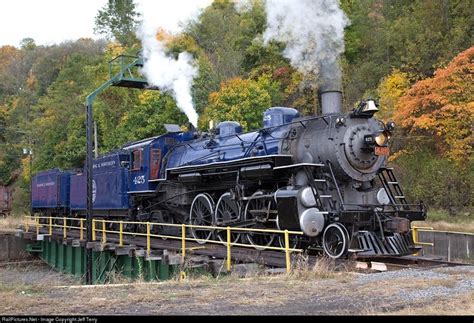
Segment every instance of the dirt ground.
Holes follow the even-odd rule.
[[[367,274],[347,272],[334,272],[321,266],[297,271],[291,275],[253,276],[243,278],[227,276],[217,278],[204,276],[188,278],[182,281],[174,280],[164,282],[108,285],[92,287],[80,285],[78,280],[51,270],[45,264],[36,264],[0,266],[0,315],[101,315],[105,314],[158,315],[379,315],[474,315],[474,267],[464,267],[441,268],[427,270],[413,269]]]

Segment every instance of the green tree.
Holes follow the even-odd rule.
[[[5,142],[6,123],[7,115],[5,106],[0,106],[0,142]]]
[[[119,123],[114,135],[117,141],[117,145],[122,145],[128,142],[143,139],[165,133],[164,123],[183,125],[187,122],[187,117],[178,109],[174,100],[170,95],[159,91],[146,91],[140,93],[138,100],[138,104],[132,109],[124,114]]]
[[[263,112],[271,106],[271,96],[264,88],[255,81],[249,80],[244,80],[239,78],[235,78],[224,82],[221,85],[220,91],[212,93],[209,98],[209,104],[205,109],[203,114],[199,121],[201,130],[207,128],[209,121],[212,120],[216,122],[229,120],[239,122],[242,126],[244,130],[250,130],[260,128],[262,124]]]
[[[107,4],[101,9],[100,9],[95,18],[95,22],[94,33],[104,35],[108,38],[114,38],[123,45],[130,46],[137,43],[138,41],[135,35],[135,32],[139,22],[140,15],[136,10],[133,0],[108,0]]]
[[[33,50],[36,48],[36,44],[33,38],[23,38],[20,42],[20,48],[22,49],[29,50]]]
[[[70,155],[65,148],[70,134],[75,133],[73,127],[81,127],[81,123],[77,121],[79,117],[84,115],[84,97],[94,89],[94,85],[84,72],[86,67],[91,65],[93,66],[101,62],[101,56],[75,54],[70,57],[56,79],[48,89],[47,95],[41,97],[37,105],[34,106],[35,113],[39,115],[34,121],[32,127],[34,127],[37,137],[35,150],[34,167],[35,170],[46,169],[55,167],[68,168],[81,167],[82,165],[79,158],[75,154]]]

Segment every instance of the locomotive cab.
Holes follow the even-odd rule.
[[[130,156],[129,187],[131,194],[142,193],[154,193],[156,189],[158,182],[165,179],[165,173],[162,169],[163,159],[170,149],[179,143],[193,139],[192,133],[188,132],[182,132],[178,130],[180,132],[169,132],[165,134],[135,142],[124,146],[123,149],[129,152]]]

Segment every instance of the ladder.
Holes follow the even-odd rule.
[[[378,175],[381,182],[392,204],[393,204],[397,210],[401,209],[399,207],[401,204],[404,210],[408,208],[407,201],[397,180],[393,172],[393,168],[385,167],[381,169]]]
[[[305,170],[309,180],[309,184],[312,189],[314,195],[317,202],[317,207],[321,210],[332,210],[336,207],[333,202],[333,196],[330,194],[321,194],[320,191],[325,192],[329,191],[327,189],[329,185],[326,179],[323,179],[322,172],[319,168],[316,172],[317,174],[317,178],[314,177],[314,173],[309,170]]]

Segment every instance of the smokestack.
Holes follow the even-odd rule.
[[[319,92],[320,101],[320,105],[322,110],[322,114],[342,113],[342,93],[340,90],[325,86],[321,86]]]

